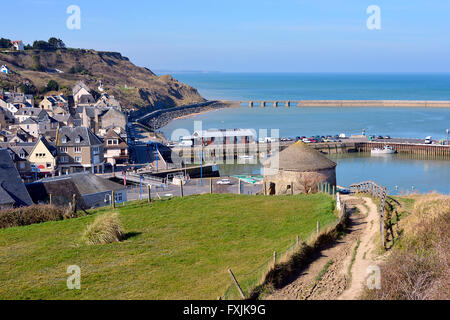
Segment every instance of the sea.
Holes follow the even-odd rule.
[[[181,72],[170,74],[175,78],[196,88],[203,97],[213,100],[233,100],[237,101],[260,100],[333,100],[337,99],[360,100],[450,100],[450,74],[423,74],[406,73],[402,74],[360,73],[347,74],[305,73],[231,73],[209,72]],[[289,108],[280,105],[277,109],[268,105],[264,108],[256,107],[252,108],[244,107],[217,110],[173,121],[161,129],[167,138],[171,139],[174,132],[193,132],[194,128],[215,129],[253,128],[257,133],[267,129],[268,136],[277,134],[281,137],[346,134],[351,135],[361,134],[364,130],[366,134],[406,138],[424,138],[431,135],[433,139],[439,140],[448,138],[446,129],[450,129],[450,109],[430,108],[300,108],[293,106]],[[352,183],[370,179],[386,186],[391,194],[433,191],[450,194],[450,161],[442,159],[428,160],[408,159],[399,154],[391,157],[374,158],[369,155],[345,155],[331,157],[337,164],[337,179],[339,185],[347,186]],[[245,166],[236,164],[221,167],[221,175],[260,173],[260,165]]]

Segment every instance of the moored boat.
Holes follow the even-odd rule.
[[[372,148],[371,153],[372,154],[376,154],[374,155],[381,154],[393,154],[397,151],[390,146],[384,146],[384,148]]]

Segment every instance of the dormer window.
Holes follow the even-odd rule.
[[[63,137],[62,138],[62,143],[67,143],[67,137],[65,136]]]
[[[80,143],[81,141],[81,137],[79,136],[77,136],[75,140],[75,143]]]

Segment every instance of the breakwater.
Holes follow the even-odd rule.
[[[290,100],[282,101],[284,100],[269,101],[265,100],[257,101],[253,100],[251,101],[239,101],[239,106],[258,107],[292,107],[296,106],[297,107],[391,107],[395,108],[400,107],[405,107],[412,108],[410,107],[425,108],[450,108],[450,101],[426,100]]]
[[[151,129],[156,130],[166,125],[171,121],[179,118],[201,113],[219,109],[223,108],[238,107],[238,104],[232,102],[224,101],[207,101],[207,102],[196,104],[183,106],[164,109],[152,110],[139,110],[140,114],[136,113],[132,116],[131,120],[149,126]]]

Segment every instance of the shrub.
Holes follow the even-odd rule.
[[[2,210],[0,212],[0,228],[5,228],[18,226],[22,226],[50,221],[54,221],[77,217],[77,214],[73,214],[66,208],[57,207],[50,205],[31,205],[33,206],[22,207],[10,209]]]
[[[109,243],[118,242],[124,239],[124,231],[120,221],[119,216],[117,212],[103,214],[97,217],[91,225],[89,225],[83,236],[83,240],[90,245],[101,244],[105,244]]]

